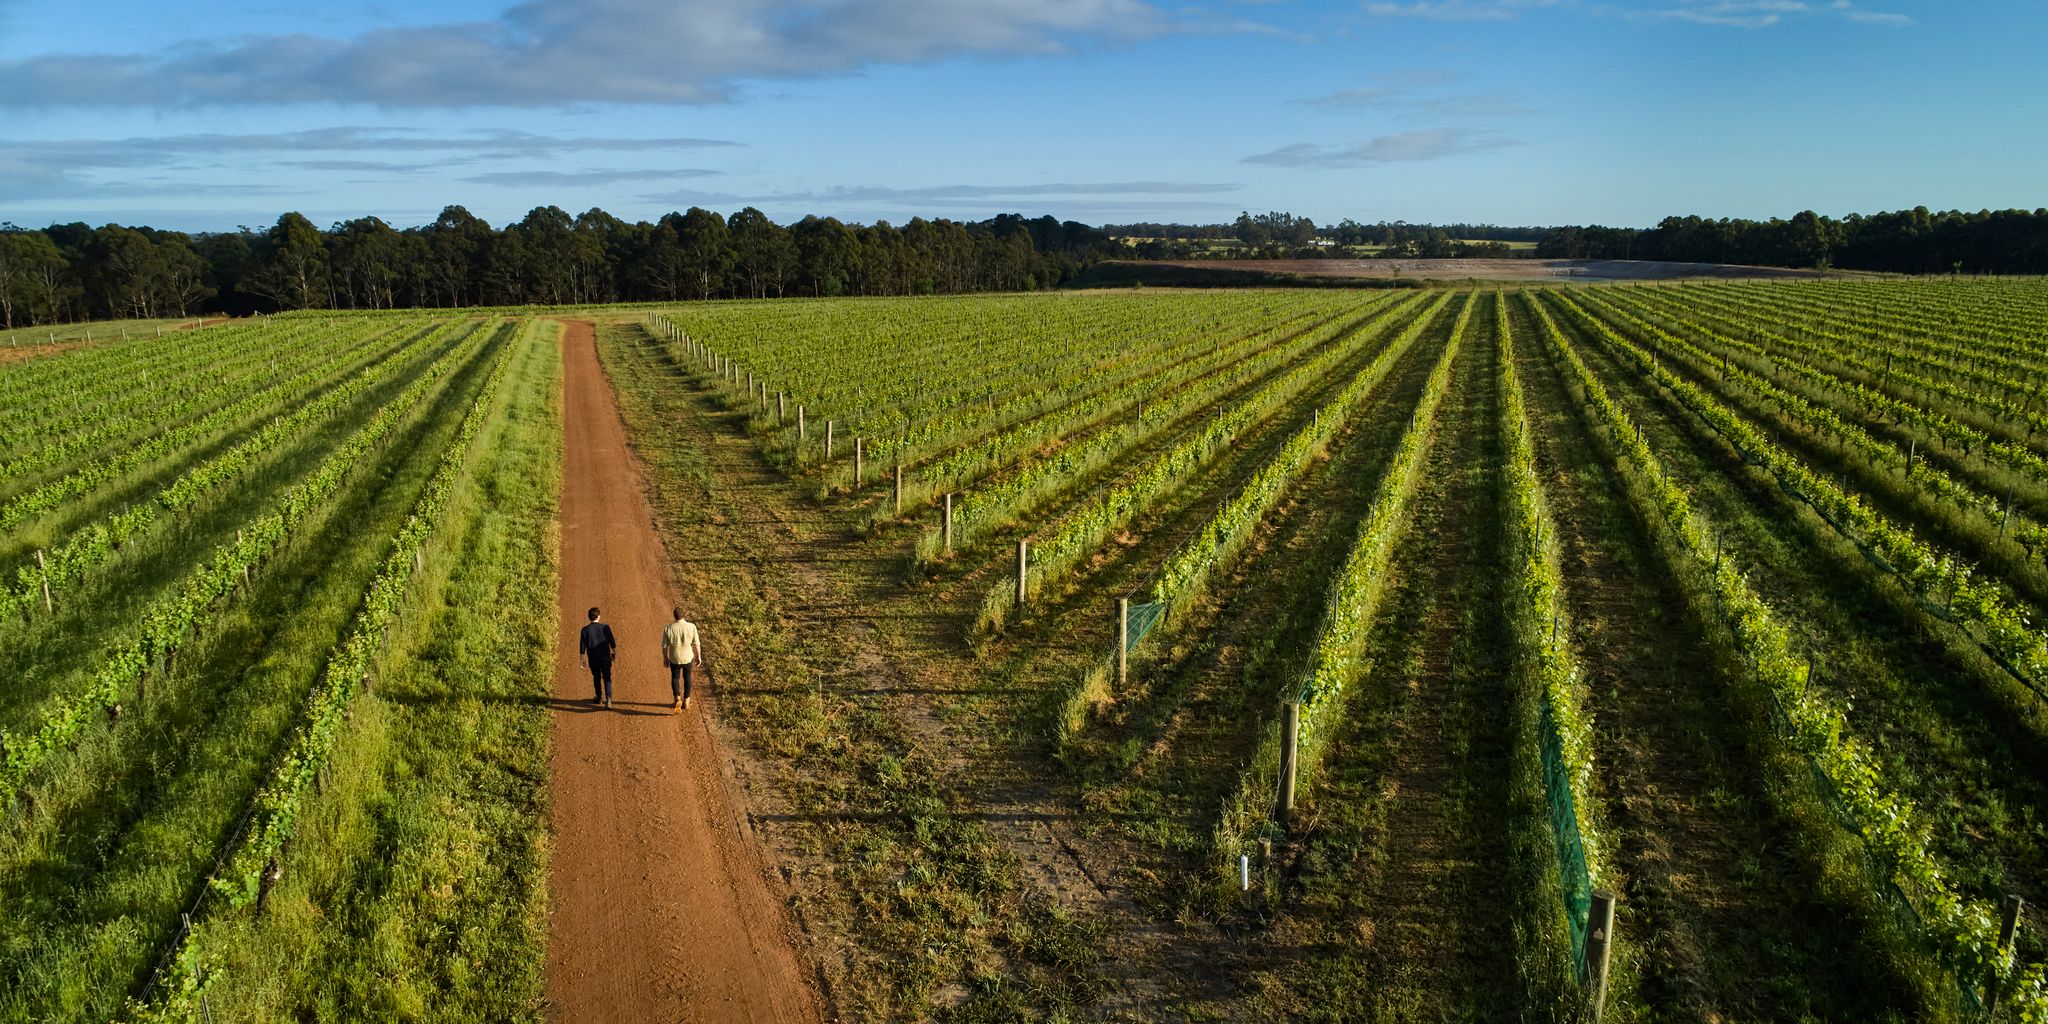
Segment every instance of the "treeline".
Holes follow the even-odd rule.
[[[1651,260],[1926,273],[2048,274],[2048,209],[1930,213],[1927,208],[1833,219],[1807,211],[1783,221],[1668,217],[1652,229],[1339,222],[1325,227],[1287,212],[1243,213],[1232,223],[1087,225],[1011,214],[971,223],[940,219],[863,225],[810,215],[785,227],[751,206],[728,216],[698,208],[632,224],[595,208],[573,217],[556,206],[539,207],[502,229],[451,205],[433,223],[401,231],[371,216],[319,228],[298,213],[287,213],[267,230],[190,234],[146,228],[74,223],[33,230],[0,224],[0,327],[87,319],[144,318],[316,308],[356,309],[570,304],[747,297],[889,295],[1052,289],[1104,259],[1340,258],[1363,246],[1388,259],[1510,256],[1506,242],[1535,240],[1538,258]]]
[[[915,218],[899,228],[886,222],[864,225],[811,216],[784,227],[751,206],[727,217],[699,208],[631,224],[595,208],[575,217],[554,206],[540,207],[502,230],[452,205],[430,224],[401,231],[372,216],[319,229],[299,213],[284,214],[269,230],[195,234],[77,223],[32,230],[0,226],[0,323],[10,327],[83,319],[142,318],[318,308],[357,309],[573,304],[745,297],[872,295],[1034,290],[1056,286],[1096,260],[1128,252],[1102,232],[1079,223],[1006,215],[975,223]]]
[[[1932,213],[1924,206],[1910,210],[1832,219],[1806,210],[1787,220],[1707,219],[1695,216],[1666,218],[1653,228],[1563,227],[1550,229],[1541,237],[1535,254],[1544,258],[1645,260],[1845,269],[1913,274],[1954,273],[2029,275],[2048,273],[2048,209]]]

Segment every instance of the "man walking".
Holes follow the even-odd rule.
[[[600,621],[600,609],[592,606],[588,611],[588,623],[582,628],[579,643],[579,658],[592,674],[594,691],[593,705],[601,700],[606,709],[612,707],[612,667],[617,644],[609,625]]]
[[[678,714],[689,705],[692,669],[701,662],[702,655],[698,627],[686,620],[680,607],[672,608],[674,621],[663,630],[662,643],[664,661],[669,670],[675,710]]]

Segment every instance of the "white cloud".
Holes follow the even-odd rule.
[[[640,181],[659,181],[721,175],[721,171],[697,168],[674,169],[600,169],[575,171],[523,170],[486,172],[457,179],[463,182],[513,188],[569,188],[598,186]]]
[[[188,171],[225,156],[246,165],[253,159],[323,153],[344,154],[340,158],[278,159],[275,165],[307,171],[407,175],[478,161],[541,159],[585,152],[640,153],[713,150],[739,146],[726,140],[672,137],[637,138],[539,134],[506,129],[435,133],[399,128],[341,126],[276,133],[204,133],[135,138],[0,142],[0,194],[10,199],[142,194],[159,195],[274,192],[275,186],[216,185],[157,183],[129,176],[145,171]],[[671,170],[656,172],[586,172],[627,176],[611,180],[647,180],[719,173],[714,171]],[[576,184],[576,172],[564,172],[556,181],[535,180],[535,184]],[[377,157],[398,152],[416,156],[415,162],[401,162]]]
[[[1598,2],[1594,0],[1412,0],[1408,2],[1366,2],[1363,7],[1366,14],[1383,17],[1406,17],[1450,21],[1500,21],[1517,19],[1527,12],[1545,9],[1570,9],[1595,15],[1620,16],[1641,20],[1682,21],[1715,26],[1761,28],[1776,25],[1791,17],[1830,14],[1856,23],[1902,27],[1914,23],[1908,15],[1864,9],[1854,0],[1653,0]]]
[[[924,63],[958,56],[1048,54],[1181,32],[1245,32],[1266,27],[1198,11],[1167,10],[1140,0],[612,0],[526,0],[491,20],[372,30],[348,37],[291,34],[188,44],[162,54],[54,54],[0,62],[0,106],[122,106],[161,108],[245,104],[344,103],[399,107],[546,107],[593,103],[702,103],[726,99],[746,80],[807,78],[856,72],[868,66]]]
[[[1141,195],[1208,195],[1237,191],[1243,186],[1233,183],[1146,181],[1121,182],[1000,184],[996,185],[954,184],[900,188],[871,185],[833,187],[820,190],[765,193],[708,192],[688,190],[645,196],[648,201],[741,204],[823,203],[841,206],[898,203],[979,203],[1048,197],[1091,197]]]
[[[1856,23],[1895,26],[1912,25],[1912,19],[1907,15],[1863,9],[1852,0],[1834,0],[1825,4],[1800,0],[1682,0],[1677,3],[1665,3],[1652,8],[1631,10],[1626,13],[1635,18],[1686,21],[1709,25],[1748,28],[1763,28],[1780,24],[1789,17],[1807,17],[1817,15],[1833,15]]]
[[[1294,101],[1300,105],[1334,111],[1389,111],[1407,118],[1426,118],[1433,121],[1460,118],[1512,117],[1533,113],[1532,109],[1512,96],[1501,93],[1443,93],[1434,87],[1457,81],[1459,76],[1450,72],[1428,71],[1406,71],[1374,75],[1367,86]]]
[[[1427,161],[1514,145],[1514,141],[1488,133],[1459,128],[1438,128],[1385,134],[1353,144],[1326,145],[1299,143],[1243,158],[1242,162],[1280,167],[1321,169],[1348,168],[1378,164]]]
[[[1506,20],[1517,18],[1523,11],[1559,6],[1562,0],[1420,0],[1406,3],[1372,2],[1365,5],[1366,14],[1385,17],[1411,17],[1455,21]]]
[[[1835,0],[1831,9],[1848,19],[1855,22],[1896,27],[1904,27],[1913,24],[1913,19],[1906,15],[1898,13],[1870,11],[1859,8],[1850,0]]]

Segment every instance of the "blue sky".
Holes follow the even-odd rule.
[[[676,208],[757,206],[783,222],[811,212],[860,221],[1046,213],[1086,222],[1229,220],[1240,210],[1285,209],[1317,219],[1648,224],[1669,213],[1756,217],[1914,207],[1975,209],[2048,206],[2048,60],[2048,5],[2035,0],[1417,0],[1345,3],[1122,0],[442,0],[356,7],[279,2],[0,0],[0,220],[145,223],[191,231],[265,225],[292,208],[323,224],[370,213],[407,227],[456,202],[499,224],[544,203],[647,220]]]

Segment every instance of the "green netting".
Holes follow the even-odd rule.
[[[1127,618],[1127,632],[1126,651],[1134,649],[1143,637],[1163,618],[1166,608],[1165,602],[1138,604],[1129,606]]]
[[[1564,762],[1561,739],[1556,728],[1549,702],[1545,699],[1540,710],[1540,746],[1543,780],[1548,803],[1561,878],[1561,890],[1574,963],[1580,982],[1586,980],[1585,950],[1591,900],[1591,883],[1577,820],[1569,770]]]

